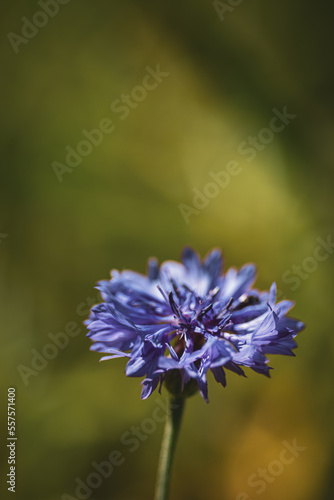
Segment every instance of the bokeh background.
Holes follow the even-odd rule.
[[[209,406],[198,395],[188,401],[176,458],[171,494],[174,500],[268,499],[317,500],[332,498],[334,492],[333,475],[334,450],[332,382],[333,378],[333,248],[322,251],[323,260],[312,260],[319,240],[333,237],[333,19],[333,2],[303,0],[272,2],[263,0],[217,3],[205,0],[156,2],[152,0],[109,2],[69,1],[32,36],[14,50],[8,32],[21,36],[25,16],[30,22],[41,8],[37,1],[6,1],[1,4],[1,212],[0,216],[1,400],[1,488],[6,494],[6,388],[14,385],[17,395],[17,499],[46,500],[76,498],[76,477],[84,481],[93,470],[92,462],[103,462],[114,448],[122,451],[126,462],[87,497],[96,500],[146,500],[152,497],[163,423],[132,453],[119,442],[122,434],[152,415],[156,404],[155,397],[141,402],[139,380],[124,377],[124,360],[99,363],[81,324],[96,297],[95,282],[108,277],[111,268],[145,271],[147,258],[178,259],[183,246],[190,243],[203,255],[215,245],[222,248],[227,266],[256,262],[259,270],[257,286],[266,290],[275,279],[282,295],[297,301],[293,314],[308,325],[300,335],[296,358],[272,357],[272,380],[250,372],[247,380],[229,372],[226,390],[209,379]],[[82,129],[94,130],[105,117],[116,126],[71,172],[64,172],[60,183],[52,166],[54,161],[65,164],[66,146],[74,148],[84,138]],[[242,171],[186,221],[180,210],[181,203],[193,207],[194,190],[209,189],[210,171],[221,172],[232,159],[239,162]],[[269,125],[274,110],[285,108],[296,117],[251,160],[237,148]],[[121,120],[121,114],[111,110],[111,104],[141,85],[148,69],[158,67],[168,75]],[[306,448],[259,494],[248,478],[278,459],[286,441]],[[22,378],[22,369],[32,369],[33,358],[72,320],[81,330],[44,368]]]

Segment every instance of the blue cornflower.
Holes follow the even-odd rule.
[[[256,278],[256,267],[248,263],[238,270],[231,268],[223,274],[223,260],[220,250],[214,249],[201,261],[199,255],[192,249],[187,247],[183,250],[181,262],[167,261],[159,265],[155,259],[149,259],[147,276],[128,270],[120,272],[113,270],[109,281],[99,281],[97,288],[101,294],[103,302],[94,306],[85,324],[90,331],[88,335],[93,342],[91,349],[106,354],[101,360],[127,356],[126,376],[143,377],[142,399],[147,398],[157,386],[165,382],[168,388],[177,374],[181,392],[195,383],[204,399],[208,401],[207,374],[210,369],[218,383],[226,385],[225,368],[245,377],[242,367],[248,367],[259,373],[269,376],[268,360],[266,354],[294,355],[292,351],[296,346],[294,338],[304,327],[303,323],[286,315],[294,303],[286,299],[276,304],[276,284],[272,285],[269,292],[261,292],[252,287]]]

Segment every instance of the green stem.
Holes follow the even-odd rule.
[[[185,400],[186,398],[170,397],[169,402],[169,411],[167,415],[164,433],[161,448],[158,469],[156,487],[154,500],[167,500],[168,498],[170,482],[171,471],[174,453],[181,423]]]

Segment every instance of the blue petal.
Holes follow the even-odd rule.
[[[211,277],[212,287],[215,281],[220,275],[222,271],[223,261],[221,251],[218,249],[214,249],[207,255],[203,262],[203,271]]]
[[[223,368],[222,367],[218,367],[214,368],[211,367],[211,370],[214,376],[215,380],[219,383],[221,383],[225,388],[226,386],[226,376]]]
[[[154,281],[158,279],[159,275],[159,267],[157,259],[153,258],[150,258],[148,262],[147,274],[149,279],[149,280]]]
[[[226,299],[230,299],[232,297],[235,301],[249,290],[255,281],[256,277],[256,267],[252,264],[247,264],[238,271],[237,272],[234,268],[230,268],[223,279],[221,285],[221,292],[220,296]]]
[[[189,247],[185,247],[183,250],[182,254],[181,261],[182,262],[189,272],[191,274],[198,276],[201,270],[201,264],[199,256],[193,249]]]

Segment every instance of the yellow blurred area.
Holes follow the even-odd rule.
[[[125,361],[121,359],[99,363],[99,355],[89,351],[90,343],[82,322],[97,299],[96,281],[108,278],[111,269],[132,269],[145,273],[147,257],[178,260],[183,245],[191,244],[204,256],[213,246],[222,248],[226,268],[254,261],[258,267],[257,288],[266,289],[276,280],[280,295],[297,302],[291,314],[305,322],[308,328],[299,335],[295,358],[269,356],[273,377],[269,380],[251,371],[246,380],[228,371],[225,390],[209,377],[209,406],[198,395],[188,400],[177,451],[171,494],[174,500],[279,500],[319,500],[333,498],[334,437],[332,427],[334,412],[332,393],[334,343],[332,334],[333,270],[333,121],[332,3],[296,0],[239,2],[154,2],[150,0],[105,3],[73,0],[63,4],[48,0],[57,12],[23,42],[12,36],[24,37],[24,19],[34,21],[44,1],[22,0],[1,4],[1,123],[0,300],[2,335],[1,426],[6,429],[6,388],[17,388],[17,499],[47,500],[77,498],[77,479],[86,482],[96,463],[104,462],[113,450],[119,450],[125,461],[86,496],[95,500],[145,500],[152,498],[163,423],[155,423],[154,433],[146,432],[136,452],[121,441],[123,435],[154,416],[158,393],[146,401],[140,401],[140,380],[124,377]],[[295,441],[305,449],[290,464],[277,464],[285,445]],[[259,469],[274,470],[262,493],[248,482],[258,480]],[[7,452],[2,442],[1,485],[6,494]],[[66,335],[66,347],[53,346],[56,334]],[[71,321],[80,332],[72,336],[65,334]],[[230,6],[223,15],[223,3]]]

